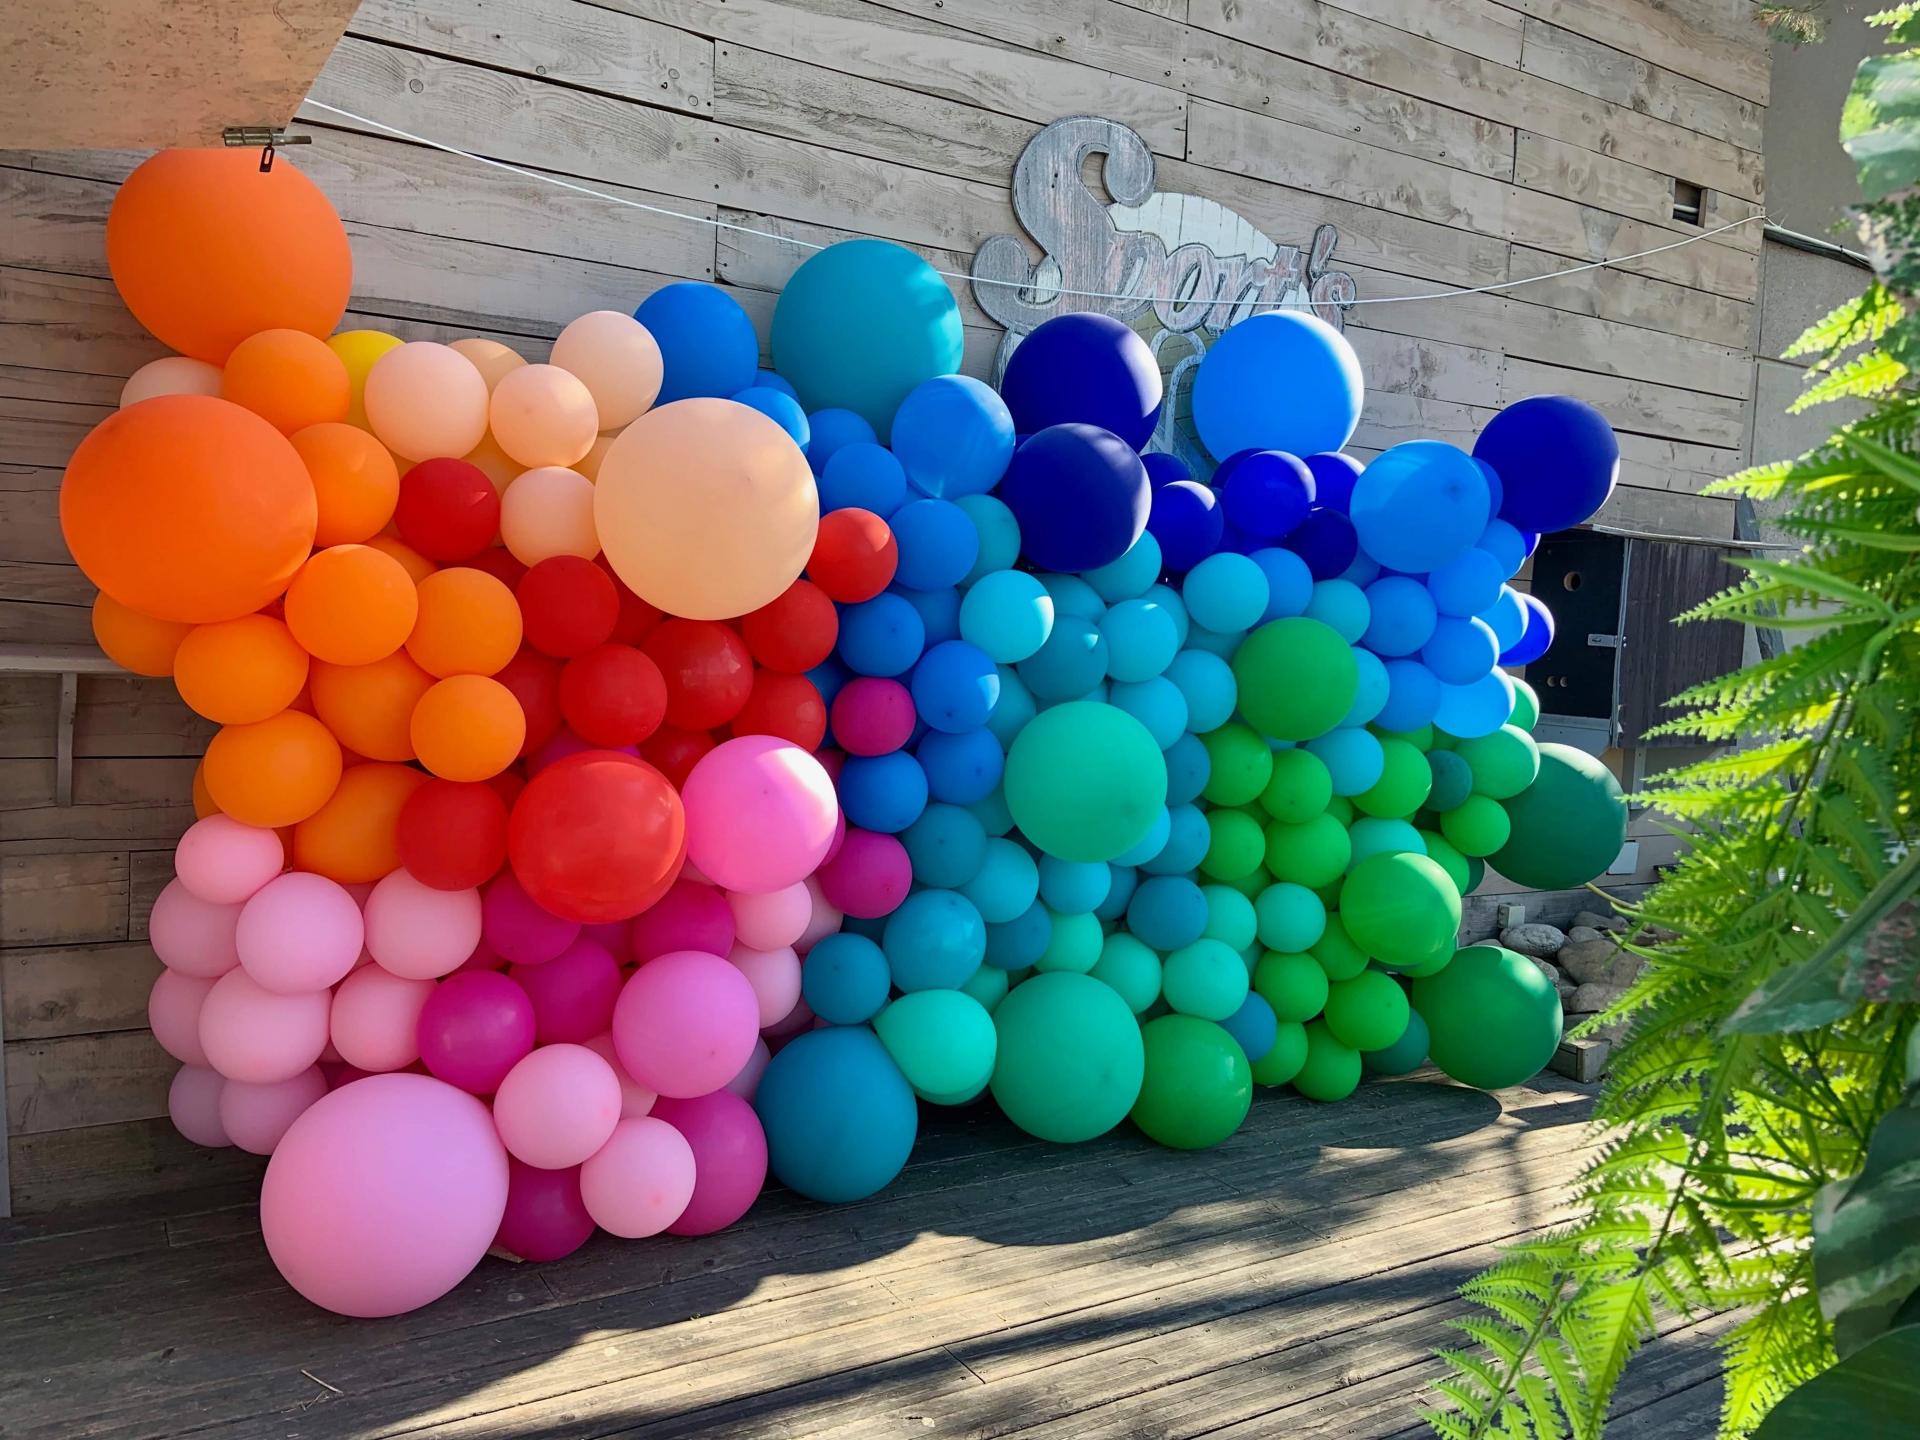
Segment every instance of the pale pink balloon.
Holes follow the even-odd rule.
[[[527,470],[510,483],[501,499],[501,537],[513,557],[530,566],[553,556],[566,555],[592,559],[601,549],[594,523],[594,483],[572,469],[551,466]]]
[[[167,356],[146,363],[134,372],[124,384],[119,403],[122,409],[151,398],[175,395],[221,396],[222,387],[222,369],[207,362],[183,356]]]
[[[163,968],[151,988],[148,1003],[149,1024],[156,1040],[166,1052],[184,1065],[204,1067],[208,1065],[206,1053],[200,1042],[198,1030],[200,1012],[206,997],[216,982],[214,978],[193,976]]]
[[[662,1120],[649,1116],[621,1121],[605,1145],[581,1165],[581,1195],[588,1212],[600,1227],[623,1238],[640,1238],[661,1233],[685,1212],[695,1190],[696,1170],[692,1147],[679,1131]]]
[[[289,1079],[317,1062],[327,1043],[332,996],[328,991],[284,994],[266,990],[244,970],[236,969],[221,977],[205,997],[199,1018],[199,1038],[210,1065],[228,1079],[264,1084]]]
[[[236,930],[236,947],[243,967],[262,987],[280,993],[296,994],[329,988],[353,970],[361,954],[366,932],[360,908],[346,889],[323,875],[293,870],[272,880],[243,905]]]
[[[213,904],[195,897],[177,878],[166,885],[155,900],[148,923],[149,942],[164,965],[183,974],[204,977],[220,977],[240,965],[234,937],[241,909],[240,904]]]
[[[241,904],[280,874],[285,865],[284,846],[275,830],[244,825],[223,814],[212,814],[195,822],[182,836],[174,853],[175,871],[182,885],[195,897],[211,904],[228,905]]]
[[[802,978],[799,958],[790,945],[771,950],[759,950],[738,943],[729,953],[728,960],[744,974],[754,989],[761,1029],[776,1025],[791,1013],[801,994]]]
[[[186,1065],[176,1072],[170,1084],[168,1098],[169,1116],[179,1133],[194,1144],[221,1149],[234,1143],[223,1126],[220,1111],[221,1094],[227,1082],[223,1076],[208,1068]]]
[[[625,426],[653,405],[663,379],[663,356],[651,333],[633,317],[621,311],[602,310],[583,314],[568,324],[554,341],[550,362],[576,375],[590,392],[596,407],[600,429],[609,432]]]
[[[561,1169],[582,1163],[604,1145],[621,1118],[622,1089],[611,1065],[583,1044],[541,1046],[515,1065],[501,1082],[493,1100],[493,1115],[501,1139],[509,1153],[526,1164],[546,1169]]]
[[[398,1314],[428,1304],[457,1286],[482,1259],[498,1231],[507,1202],[508,1161],[483,1102],[431,1077],[402,1074],[360,1078],[331,1092],[305,1111],[286,1133],[267,1167],[260,1208],[263,1237],[272,1260],[289,1283],[311,1302],[340,1314],[369,1317]]]
[[[587,456],[601,427],[592,393],[577,375],[554,364],[530,364],[509,369],[491,388],[489,423],[494,440],[509,457],[526,468],[570,466]]]
[[[759,1005],[752,984],[741,970],[720,956],[683,950],[651,959],[627,980],[615,1009],[612,1032],[620,1062],[636,1081],[659,1094],[685,1098],[719,1089],[740,1070],[751,1054],[759,1027]]]
[[[844,922],[844,914],[827,898],[817,873],[809,876],[805,882],[810,902],[810,912],[807,926],[794,944],[797,953],[804,957],[817,942],[827,936],[839,932]]]
[[[764,1038],[770,1042],[780,1041],[813,1027],[819,1022],[803,998],[797,1002],[787,1016],[764,1031]]]
[[[219,1118],[233,1145],[260,1156],[272,1153],[294,1121],[329,1090],[324,1072],[316,1065],[285,1081],[262,1085],[236,1081],[226,1082],[219,1098]]]
[[[636,1118],[650,1113],[658,1097],[655,1092],[633,1080],[619,1060],[611,1032],[592,1037],[584,1044],[607,1061],[620,1083],[622,1095],[622,1119]]]
[[[446,891],[424,885],[403,868],[390,873],[377,883],[365,906],[366,946],[376,962],[390,972],[409,979],[433,979],[453,972],[470,957],[482,938],[482,903],[478,889]]]
[[[368,372],[363,397],[370,430],[398,456],[414,461],[443,456],[463,456],[478,446],[487,433],[489,397],[487,380],[469,359],[451,348],[431,341],[407,342],[383,353]]]
[[[832,842],[840,814],[833,782],[816,758],[795,744],[766,735],[746,735],[722,743],[697,761],[682,788],[689,859],[717,884],[730,891],[765,893],[797,884],[821,864]]]
[[[771,1053],[765,1037],[756,1040],[754,1051],[740,1071],[723,1089],[751,1102],[756,1092],[761,1078],[770,1062]]]
[[[728,903],[734,918],[738,943],[759,950],[770,950],[794,945],[806,931],[812,914],[813,901],[805,883],[801,882],[777,890],[760,894],[728,892]]]
[[[361,1070],[374,1073],[403,1069],[419,1058],[417,1034],[421,1011],[435,991],[434,981],[400,977],[374,964],[349,974],[334,994],[331,1015],[331,1041],[341,1059]]]

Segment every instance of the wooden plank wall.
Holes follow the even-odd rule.
[[[1159,188],[1213,196],[1283,242],[1304,242],[1323,221],[1340,227],[1338,259],[1369,297],[1517,279],[1698,234],[1670,217],[1674,176],[1706,188],[1708,225],[1753,213],[1762,199],[1761,131],[1770,64],[1748,0],[583,0],[365,0],[313,90],[312,98],[506,161],[672,208],[819,242],[857,231],[897,239],[960,272],[983,237],[1016,230],[1006,187],[1018,151],[1039,124],[1075,112],[1112,116],[1138,129],[1158,156]],[[167,873],[167,848],[189,819],[188,776],[206,733],[154,682],[82,677],[74,807],[53,807],[54,680],[0,679],[0,980],[15,1203],[23,1207],[203,1181],[220,1166],[170,1140],[162,1113],[169,1065],[144,1032],[144,912]],[[1502,403],[1546,389],[1586,397],[1620,428],[1627,463],[1609,518],[1648,529],[1731,536],[1732,505],[1696,492],[1743,460],[1760,243],[1757,224],[1627,265],[1485,296],[1357,309],[1349,331],[1371,381],[1359,452],[1426,435],[1466,443]],[[357,278],[350,322],[420,338],[489,333],[537,358],[563,322],[587,308],[630,308],[660,284],[688,276],[729,284],[761,325],[800,253],[778,243],[624,209],[362,130],[308,106],[300,119],[317,143],[290,155],[331,194],[353,234]],[[86,641],[90,588],[68,562],[57,530],[56,485],[71,447],[115,402],[122,376],[160,351],[119,305],[105,276],[101,221],[135,153],[0,153],[0,641]],[[984,371],[997,335],[961,285],[969,368]]]

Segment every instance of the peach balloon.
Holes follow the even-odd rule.
[[[222,378],[222,397],[251,410],[288,435],[314,424],[343,421],[349,412],[352,385],[345,365],[325,341],[295,329],[272,329],[257,333],[240,342],[226,360]]]
[[[291,582],[285,600],[286,622],[299,643],[316,658],[338,665],[372,664],[402,647],[417,618],[418,604],[415,583],[397,560],[368,545],[342,545],[316,552]]]
[[[180,1134],[192,1143],[211,1148],[225,1148],[233,1143],[222,1125],[219,1111],[221,1095],[227,1082],[221,1075],[206,1066],[186,1065],[176,1072],[170,1084],[168,1098],[169,1117]]]
[[[695,619],[727,619],[753,611],[777,598],[801,573],[811,553],[819,523],[819,504],[813,476],[804,455],[783,427],[753,408],[726,399],[692,398],[649,410],[626,428],[607,451],[594,492],[596,530],[613,571],[641,598],[672,615]]]
[[[197,1032],[200,1009],[218,977],[198,976],[163,968],[150,989],[147,1011],[150,1029],[161,1048],[182,1064],[204,1067],[209,1063]]]
[[[528,567],[559,554],[591,559],[601,551],[595,524],[595,484],[570,468],[547,467],[525,471],[507,487],[501,502],[501,535],[510,553]]]
[[[343,765],[339,742],[318,719],[295,710],[288,710],[255,724],[226,726],[212,739],[205,757],[205,773],[209,793],[221,811],[244,824],[268,828],[291,826],[320,810],[339,783]]]
[[[320,809],[294,827],[293,863],[299,870],[314,872],[343,885],[376,882],[401,866],[397,840],[398,817],[407,798],[430,777],[408,765],[376,762],[346,768],[334,793]]]
[[[241,968],[223,974],[206,996],[199,1017],[199,1038],[213,1068],[228,1079],[261,1084],[291,1079],[317,1062],[328,1040],[332,994],[325,990],[286,994],[268,991]]]
[[[194,628],[175,656],[174,680],[182,700],[197,713],[222,725],[243,725],[265,720],[287,708],[306,686],[310,658],[284,622],[260,613]]]
[[[172,674],[180,646],[194,626],[156,618],[129,608],[102,592],[96,596],[91,613],[92,627],[97,643],[111,660],[133,673],[153,677],[164,677]]]
[[[526,359],[517,352],[502,343],[484,338],[473,337],[451,341],[449,347],[468,359],[480,373],[491,391],[505,375],[526,365]]]
[[[456,675],[436,682],[415,707],[409,726],[413,747],[421,763],[436,777],[459,781],[482,781],[497,775],[517,758],[525,737],[525,715],[513,693],[494,679],[476,675]]]
[[[372,761],[407,761],[416,757],[409,727],[414,709],[434,683],[434,677],[425,672],[404,649],[382,660],[363,666],[338,666],[314,662],[309,686],[316,715],[347,749]]]
[[[304,463],[315,490],[318,517],[314,544],[321,547],[363,542],[378,534],[392,519],[398,496],[398,469],[389,451],[367,431],[349,423],[325,422],[296,431],[289,438]]]
[[[405,645],[408,653],[429,674],[442,678],[457,674],[493,675],[505,666],[518,651],[522,636],[522,617],[514,594],[504,583],[482,570],[458,567],[437,571],[419,584],[419,615]]]
[[[648,330],[638,321],[624,312],[604,310],[584,314],[569,323],[555,340],[551,354],[551,363],[576,375],[590,392],[598,413],[599,429],[611,431],[629,424],[652,405],[663,381],[662,351]]]
[[[377,1073],[402,1069],[418,1060],[417,1030],[420,1013],[436,988],[432,979],[411,979],[395,975],[377,965],[367,965],[349,974],[336,990],[331,1017],[331,1042],[343,1060],[365,1071]]]
[[[372,432],[397,455],[413,460],[466,454],[477,446],[487,431],[488,386],[480,371],[460,352],[435,342],[407,342],[383,354],[371,367],[364,388],[364,403]]]
[[[571,465],[589,452],[600,427],[594,400],[586,385],[574,374],[555,365],[529,364],[509,371],[492,388],[490,404],[490,432],[506,454],[528,468]]]
[[[220,396],[222,387],[222,373],[219,366],[185,356],[167,356],[146,363],[134,372],[124,384],[119,401],[120,408],[126,408],[143,400],[168,395],[186,394]]]
[[[221,814],[217,805],[213,800],[205,780],[205,762],[204,755],[196,765],[191,782],[191,797],[196,819],[203,819]]]
[[[396,535],[383,533],[367,541],[367,545],[399,563],[416,586],[438,568],[435,562],[422,555],[399,539]]]
[[[571,468],[590,479],[597,482],[601,466],[608,451],[617,437],[617,433],[602,432],[596,439],[588,454]]]
[[[364,404],[364,389],[366,377],[374,363],[383,355],[403,343],[398,337],[374,330],[343,331],[328,338],[325,342],[346,367],[350,384],[350,401],[346,422],[365,429],[367,420]]]
[[[476,448],[461,458],[482,471],[492,484],[497,494],[503,493],[512,480],[523,472],[523,467],[506,455],[490,433]]]
[[[323,1071],[316,1065],[287,1080],[262,1084],[230,1080],[225,1082],[218,1097],[220,1122],[233,1144],[253,1154],[270,1155],[294,1121],[329,1090]]]

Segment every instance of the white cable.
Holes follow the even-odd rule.
[[[473,153],[308,97],[306,105],[420,145],[545,184],[645,212],[782,243],[817,252],[829,247],[792,236],[638,201]],[[1726,231],[1767,218],[1761,211],[1706,231],[1631,254],[1588,262],[1536,276],[1484,285],[1397,296],[1367,297],[1331,302],[1345,307],[1451,298],[1496,292],[1624,263],[1690,245]],[[1047,287],[1047,293],[1064,297],[1180,304],[1184,298]],[[978,285],[997,285],[1020,289],[1032,288],[1034,281],[1000,280],[935,269],[942,278]],[[1287,301],[1255,301],[1252,306],[1285,306]]]

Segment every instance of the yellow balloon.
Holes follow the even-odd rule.
[[[351,395],[346,421],[364,429],[369,428],[363,401],[364,389],[367,373],[382,355],[403,343],[397,336],[372,330],[341,331],[325,342],[346,367],[351,385]]]
[[[615,573],[641,598],[670,614],[695,619],[729,619],[772,602],[800,575],[811,554],[819,524],[818,495],[808,461],[786,430],[758,410],[726,399],[692,397],[645,412],[622,431],[603,456],[594,490],[594,518],[602,547]]]

